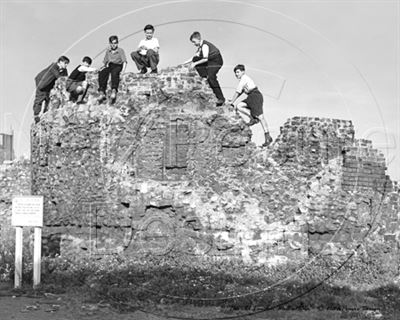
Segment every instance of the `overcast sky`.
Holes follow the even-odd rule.
[[[388,172],[393,179],[400,180],[399,43],[399,1],[227,1],[223,0],[159,1],[4,1],[0,2],[1,35],[0,48],[0,132],[14,130],[16,155],[29,155],[29,132],[32,121],[32,106],[35,75],[63,54],[71,58],[70,73],[85,55],[94,57],[94,66],[100,66],[109,35],[116,34],[121,38],[120,45],[129,54],[143,37],[142,27],[149,22],[156,26],[156,34],[161,46],[160,69],[186,61],[195,51],[189,40],[190,34],[196,30],[201,32],[204,38],[216,44],[222,52],[225,64],[218,77],[227,98],[231,97],[238,81],[233,76],[232,67],[239,63],[245,64],[249,73],[265,96],[264,111],[274,139],[286,119],[297,115],[325,117],[353,120],[357,137],[370,139],[385,155],[389,168]],[[253,129],[255,142],[260,144],[262,133],[258,125]],[[138,72],[129,56],[127,71]]]

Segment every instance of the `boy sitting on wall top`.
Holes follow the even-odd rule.
[[[120,80],[120,74],[124,72],[126,67],[127,62],[124,50],[118,47],[118,38],[115,34],[109,37],[109,48],[107,48],[103,61],[104,66],[100,69],[98,77],[99,87],[98,91],[100,92],[99,103],[102,103],[106,98],[106,89],[108,80],[111,74],[111,87],[112,91],[110,96],[111,100],[111,104],[115,102]]]
[[[144,27],[145,39],[141,40],[138,47],[138,50],[131,53],[131,56],[141,74],[147,74],[147,67],[151,68],[151,73],[157,73],[158,71],[157,66],[159,62],[159,50],[160,46],[157,38],[153,38],[154,32],[154,27],[149,24]]]

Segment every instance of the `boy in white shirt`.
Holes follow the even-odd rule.
[[[141,74],[147,73],[148,66],[151,70],[151,73],[157,73],[158,71],[157,66],[159,62],[159,50],[160,46],[157,38],[153,38],[154,32],[154,27],[149,24],[144,27],[145,39],[141,40],[138,47],[138,50],[132,52],[131,56]]]
[[[258,89],[254,82],[249,76],[245,74],[245,65],[239,64],[234,68],[234,72],[237,79],[239,79],[239,83],[237,88],[232,98],[229,103],[234,106],[236,110],[243,114],[247,116],[251,119],[248,125],[250,126],[260,122],[262,126],[264,132],[265,138],[265,143],[261,146],[266,147],[273,141],[269,133],[268,126],[265,118],[263,112],[263,97],[261,93]],[[238,98],[243,94],[247,94],[247,98],[243,100]]]

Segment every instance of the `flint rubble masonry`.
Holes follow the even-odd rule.
[[[385,158],[369,141],[357,140],[352,122],[347,120],[301,117],[292,117],[282,126],[280,134],[269,148],[259,149],[251,140],[251,131],[229,107],[215,108],[215,99],[206,82],[191,70],[182,67],[163,70],[159,75],[124,74],[116,104],[97,104],[97,85],[95,79],[90,79],[89,101],[84,106],[68,102],[64,79],[59,79],[51,95],[50,109],[31,130],[32,148],[32,193],[45,196],[45,238],[57,236],[60,254],[88,255],[114,253],[134,256],[149,252],[159,255],[176,250],[194,255],[243,260],[248,263],[280,263],[293,259],[306,259],[310,254],[319,253],[340,257],[353,250],[360,242],[365,246],[380,244],[391,247],[388,254],[395,257],[399,240],[399,189],[386,174]]]

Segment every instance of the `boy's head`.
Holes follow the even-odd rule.
[[[58,66],[62,69],[66,69],[70,61],[68,57],[64,56],[61,56],[57,61]]]
[[[245,72],[245,66],[243,64],[239,64],[235,66],[233,70],[234,70],[235,75],[239,80],[242,77]]]
[[[192,33],[190,37],[190,41],[196,46],[199,46],[201,42],[201,34],[198,32],[196,31]]]
[[[92,64],[92,59],[90,57],[86,56],[82,59],[82,64],[88,67]]]
[[[154,30],[155,30],[153,25],[149,24],[145,26],[144,29],[145,36],[147,40],[151,40],[154,34]]]
[[[118,37],[115,35],[113,35],[109,37],[109,42],[111,49],[116,49],[118,46]]]

